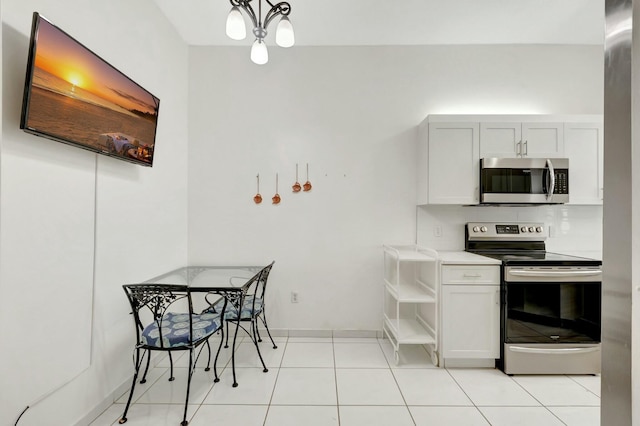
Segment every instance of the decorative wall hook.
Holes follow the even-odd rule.
[[[255,196],[253,198],[254,203],[256,204],[260,204],[262,201],[262,196],[260,195],[259,188],[260,183],[259,174],[256,176],[257,180],[257,192]]]
[[[296,179],[294,184],[292,187],[293,192],[300,192],[302,188],[302,187],[298,181],[298,165],[296,162]]]
[[[306,192],[310,191],[312,188],[312,186],[309,180],[309,169],[308,164],[307,162],[306,169],[307,179],[303,186],[303,190]]]
[[[280,203],[281,199],[280,195],[278,193],[278,173],[276,173],[276,192],[274,196],[272,198],[272,204],[274,204],[276,205]]]

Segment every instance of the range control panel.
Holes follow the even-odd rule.
[[[466,223],[467,230],[466,234],[470,240],[476,239],[517,240],[545,240],[547,233],[546,226],[542,223],[505,223],[483,222]]]

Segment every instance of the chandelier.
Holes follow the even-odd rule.
[[[281,17],[276,29],[276,43],[282,47],[289,47],[293,46],[295,39],[292,25],[288,17],[291,10],[289,3],[285,2],[281,2],[274,4],[268,0],[264,0],[270,7],[263,20],[262,9],[262,4],[263,0],[258,0],[258,12],[257,16],[251,5],[252,0],[230,0],[232,7],[227,18],[226,27],[226,33],[231,39],[238,40],[243,40],[246,36],[246,29],[245,22],[240,10],[242,8],[251,19],[253,26],[253,33],[256,38],[251,49],[251,60],[255,63],[261,65],[268,62],[268,51],[264,39],[267,34],[267,28],[274,18],[280,15]]]

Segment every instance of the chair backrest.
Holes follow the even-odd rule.
[[[163,327],[163,321],[170,308],[175,309],[185,314],[185,321],[189,322],[190,337],[194,334],[191,331],[193,326],[192,321],[193,308],[190,291],[186,285],[164,284],[130,284],[122,286],[130,303],[136,326],[136,336],[139,343],[143,342],[141,334],[145,327],[152,322],[156,323],[159,335],[159,341],[163,342],[163,330],[169,327]]]
[[[272,268],[275,262],[276,261],[272,261],[269,265],[265,266],[260,272],[259,283],[259,288],[256,295],[260,298],[264,298],[264,296],[269,275]]]

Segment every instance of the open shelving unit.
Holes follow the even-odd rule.
[[[395,361],[397,365],[400,359],[399,354],[400,345],[409,344],[427,345],[434,365],[438,365],[438,284],[438,253],[434,250],[413,245],[384,245],[384,286],[383,309],[383,332],[393,345]]]

